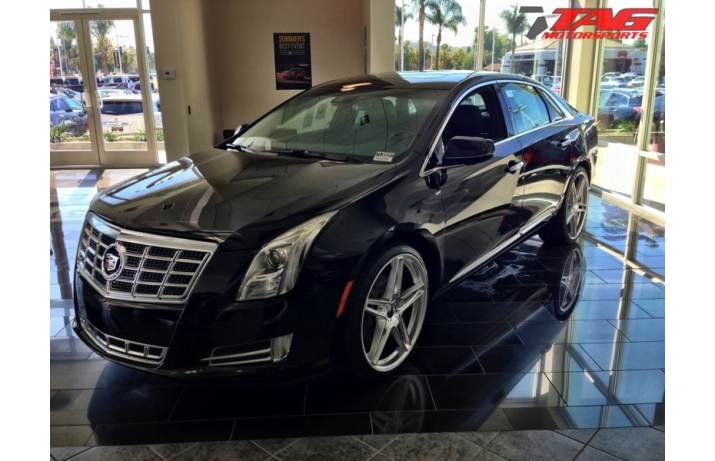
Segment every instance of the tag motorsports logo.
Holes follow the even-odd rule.
[[[592,9],[580,8],[557,8],[552,12],[559,17],[549,30],[545,15],[539,16],[525,35],[532,40],[543,32],[543,39],[645,39],[648,34],[645,30],[654,19],[658,12],[658,8],[628,8],[620,10],[614,16],[612,8],[596,8]],[[543,8],[538,6],[521,6],[518,13],[544,13]],[[595,26],[595,32],[581,32],[575,30],[583,26]],[[518,17],[516,27],[523,21],[523,17]]]

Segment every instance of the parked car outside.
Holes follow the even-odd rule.
[[[146,131],[143,103],[141,95],[110,95],[102,100],[101,114],[103,131],[113,131],[119,134],[128,135],[134,134],[140,130]],[[160,109],[160,102],[158,97],[153,97],[154,125],[156,129],[163,129],[163,124]]]
[[[300,68],[292,68],[287,70],[282,73],[282,77],[286,79],[299,80],[304,80],[306,77],[306,73],[304,69]]]
[[[551,87],[553,85],[554,81],[552,77],[549,75],[539,74],[537,75],[531,75],[530,79],[531,78],[547,86],[547,87]]]
[[[605,91],[617,89],[622,88],[628,88],[627,84],[622,82],[613,82],[610,81],[606,82],[601,82],[600,85],[600,89],[602,93]]]
[[[110,87],[107,89],[103,89],[105,88],[99,90],[100,99],[104,99],[115,96],[134,95],[134,94],[131,90],[122,88],[114,88]]]
[[[642,91],[627,89],[620,89],[601,93],[599,100],[599,119],[612,126],[614,122],[623,120],[632,121],[637,127],[640,122],[641,116],[641,110],[643,95]],[[665,95],[657,91],[654,100],[653,121],[657,122],[665,111]]]
[[[62,87],[66,85],[66,81],[65,77],[60,77],[56,76],[54,77],[50,77],[50,86],[53,87],[59,86]]]
[[[80,102],[63,94],[54,94],[50,93],[50,127],[55,127],[59,126],[63,127],[66,132],[73,136],[79,136],[87,131],[87,112]]]
[[[141,85],[139,81],[130,84],[130,88],[136,93],[141,91]],[[151,92],[154,93],[158,93],[153,83],[150,84]]]
[[[367,74],[322,84],[296,95],[216,147],[170,163],[100,192],[92,201],[80,236],[74,282],[76,333],[99,356],[131,367],[177,377],[302,375],[335,366],[360,377],[385,376],[400,368],[416,348],[430,301],[536,232],[549,245],[576,243],[584,227],[598,144],[595,122],[532,79],[509,74],[465,71]]]
[[[627,83],[627,86],[631,88],[641,87],[643,86],[645,82],[645,78],[641,76],[642,77],[635,77]]]
[[[131,76],[127,75],[109,75],[104,78],[105,85],[119,84],[123,84],[127,85],[133,81]]]

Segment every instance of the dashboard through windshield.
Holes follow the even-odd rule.
[[[324,156],[352,158],[364,161],[389,161],[407,151],[433,110],[444,100],[449,92],[442,90],[409,89],[367,90],[346,92],[316,89],[308,91],[286,102],[221,147],[252,152],[298,153],[302,156]]]

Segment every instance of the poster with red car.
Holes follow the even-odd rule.
[[[284,90],[307,89],[311,88],[311,68],[310,37],[310,33],[274,33],[275,78],[277,90]]]

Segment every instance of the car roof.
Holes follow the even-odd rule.
[[[480,80],[494,80],[506,78],[519,80],[531,84],[539,84],[535,80],[520,75],[496,72],[463,70],[453,70],[449,71],[433,71],[421,72],[417,71],[399,72],[387,72],[334,80],[315,87],[339,89],[343,87],[353,85],[357,86],[372,85],[376,88],[397,88],[406,89],[410,88],[419,89],[445,89],[449,90],[463,82],[476,82]]]

